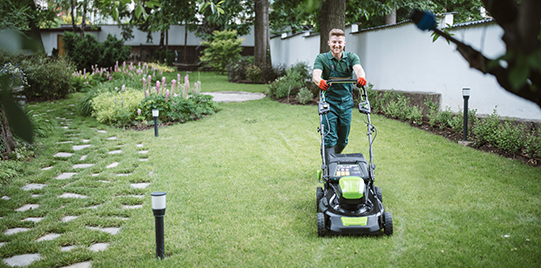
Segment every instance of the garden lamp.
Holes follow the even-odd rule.
[[[464,114],[463,119],[464,123],[463,128],[463,140],[466,141],[467,141],[467,135],[468,129],[467,131],[468,125],[468,102],[470,95],[470,88],[463,88],[462,91],[462,93],[464,101]]]
[[[151,197],[152,208],[155,219],[156,248],[156,257],[164,260],[164,220],[163,218],[165,214],[166,206],[166,192],[152,192]]]
[[[152,114],[154,121],[154,127],[155,133],[155,137],[158,137],[158,123],[159,111],[158,109],[154,109],[152,110]]]

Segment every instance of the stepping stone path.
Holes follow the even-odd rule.
[[[3,260],[6,264],[12,267],[22,267],[27,266],[34,262],[42,259],[41,255],[38,253],[34,254],[29,254],[17,255]]]
[[[71,173],[67,172],[69,173],[63,173],[56,177],[57,180],[63,180],[71,178],[72,176],[77,174],[79,173]]]
[[[12,256],[1,260],[7,265],[13,267],[22,267],[30,265],[35,262],[47,258],[47,254],[34,253],[36,254],[25,254]],[[89,139],[84,139],[76,138],[72,140],[65,139],[55,143],[59,145],[71,144],[73,151],[79,151],[94,146]],[[72,121],[71,119],[57,117],[61,122],[62,128],[67,129],[65,137],[80,137],[81,133],[76,133],[77,126],[71,127]],[[45,194],[54,188],[46,188],[50,184],[46,183],[28,183],[20,188],[25,191],[41,190],[45,188]],[[38,252],[40,245],[38,242],[55,240],[63,235],[59,233],[48,233],[37,238],[33,238]],[[88,229],[107,233],[112,235],[116,235],[121,231],[121,227],[104,227],[86,226]],[[69,192],[65,192],[60,195],[56,194],[58,198],[71,199],[81,199],[90,198],[86,195]],[[88,250],[94,252],[106,251],[111,243],[96,243],[89,246]],[[15,227],[5,230],[4,235],[8,236],[32,230],[32,228]],[[50,179],[63,180],[72,179],[79,172],[63,172]],[[36,204],[26,204],[13,210],[17,212],[24,212],[30,210],[34,210],[40,207],[40,203]],[[22,219],[19,221],[25,223],[31,222],[37,226],[39,226],[45,217],[39,217],[35,216]],[[92,261],[86,261],[63,267],[70,268],[88,268],[92,266]],[[83,169],[92,167],[99,163],[83,163],[79,164],[73,164],[72,169]],[[131,183],[129,188],[142,189],[147,188],[151,183],[142,182],[140,183]],[[52,158],[71,158],[75,153],[67,152],[57,152]],[[62,217],[59,221],[66,224],[80,217],[75,215],[67,215]],[[145,198],[145,194],[118,195],[115,197],[124,198],[134,198],[142,200]],[[83,246],[77,245],[68,245],[60,247],[60,251],[67,252]],[[121,209],[139,209],[143,207],[142,203],[135,205],[122,205]],[[144,146],[142,143],[136,143],[136,147],[140,148],[137,154],[148,154],[149,150],[143,150]],[[57,165],[50,162],[47,166],[41,168],[42,172],[54,169]],[[124,153],[118,145],[117,148],[108,152],[109,155],[120,154]],[[87,209],[99,209],[107,203],[104,203],[83,207]],[[114,162],[106,166],[107,169],[115,168],[119,166],[119,162]],[[81,176],[91,177],[100,176],[100,173],[93,173],[88,175],[82,171]],[[114,183],[114,179],[105,178],[98,181],[102,183]],[[31,193],[32,198],[38,198],[43,196],[43,193]],[[114,142],[120,138],[116,136],[111,136],[106,139]],[[88,157],[88,153],[80,156],[79,161],[85,161]],[[132,175],[132,173],[116,173],[116,176],[127,176]],[[148,156],[140,156],[139,161],[149,161]],[[63,186],[55,186],[55,190],[64,188],[74,182],[71,182]],[[5,195],[0,198],[2,200],[10,200],[10,196]],[[107,133],[107,130],[95,130],[99,133]],[[0,242],[0,247],[4,247],[7,242]],[[123,220],[129,220],[129,218],[112,217]],[[58,210],[64,209],[67,205],[62,205]],[[42,199],[35,199],[38,202]],[[21,236],[23,240],[25,236]],[[79,145],[73,145],[79,143]]]
[[[58,153],[52,156],[55,157],[61,157],[65,158],[70,157],[74,154],[73,153],[61,152]]]

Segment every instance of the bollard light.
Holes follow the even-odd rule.
[[[156,257],[164,260],[164,220],[163,218],[165,214],[166,206],[166,192],[152,192],[151,197],[152,208],[155,219],[156,248]]]
[[[470,88],[463,88],[462,91],[462,93],[464,101],[464,114],[463,119],[464,123],[463,128],[463,140],[466,141],[467,141],[468,123],[468,102],[470,95]]]
[[[158,123],[159,111],[158,109],[154,109],[152,110],[152,114],[154,121],[154,127],[155,133],[155,137],[158,137]]]

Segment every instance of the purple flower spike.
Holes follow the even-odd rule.
[[[156,89],[158,95],[160,91],[160,82],[158,81],[156,81]]]
[[[141,109],[140,108],[137,110],[137,114],[140,115],[141,115]]]

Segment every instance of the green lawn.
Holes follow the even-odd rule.
[[[541,267],[541,171],[518,162],[458,145],[443,138],[411,127],[407,124],[375,115],[371,118],[378,131],[375,143],[376,185],[382,187],[384,206],[393,214],[394,234],[389,237],[318,237],[315,212],[316,170],[320,167],[317,107],[281,104],[267,98],[256,101],[221,104],[221,111],[202,120],[160,128],[159,137],[155,138],[153,130],[139,132],[119,130],[96,123],[94,119],[70,115],[70,106],[80,94],[68,100],[29,106],[38,111],[56,110],[50,116],[74,118],[67,131],[78,136],[65,136],[65,129],[58,129],[52,137],[43,141],[47,148],[39,157],[28,163],[27,175],[14,179],[12,184],[3,187],[0,194],[11,196],[10,200],[0,200],[1,230],[21,226],[20,219],[33,214],[44,216],[43,222],[25,225],[34,229],[14,236],[1,235],[0,258],[7,258],[17,254],[38,252],[46,257],[31,267],[61,266],[91,260],[93,267],[420,267]],[[160,261],[155,258],[154,218],[151,211],[150,192],[167,191],[167,209],[165,217],[165,259]],[[265,86],[228,84],[224,76],[202,73],[206,80],[216,80],[215,84],[203,82],[204,91],[240,90],[255,92],[264,92]],[[367,152],[366,128],[359,113],[354,113],[350,145],[345,152]],[[23,215],[12,210],[28,202],[35,202],[21,187],[31,182],[52,184],[39,192],[41,208]],[[77,145],[83,139],[89,139],[93,147],[78,151],[68,160],[52,159],[54,153],[71,150],[71,145],[55,143],[60,140],[75,140]],[[57,181],[52,178],[62,172],[70,172],[72,163],[91,162],[96,166],[80,172],[73,180]],[[55,197],[67,191],[89,195],[86,200],[60,201]],[[90,230],[84,226],[121,227],[120,234],[110,235]],[[107,250],[95,253],[83,248],[98,242],[111,243]],[[60,238],[47,242],[33,242],[37,237],[52,232],[64,234]],[[58,222],[64,215],[80,215],[78,219],[65,223]],[[147,189],[132,189],[130,183],[151,183]],[[68,245],[85,246],[68,252],[60,252],[60,247]],[[126,210],[121,206],[142,204],[143,208]],[[113,162],[121,163],[116,169],[105,168]],[[118,149],[124,151],[119,156],[107,153]],[[50,165],[55,167],[47,172],[39,169]],[[87,154],[89,161],[79,161],[80,156]],[[141,200],[126,195],[145,195]],[[93,205],[102,205],[96,209],[84,209]],[[139,154],[139,150],[149,150],[148,154]],[[117,173],[132,173],[120,178]],[[148,158],[147,162],[138,161],[141,157]]]

